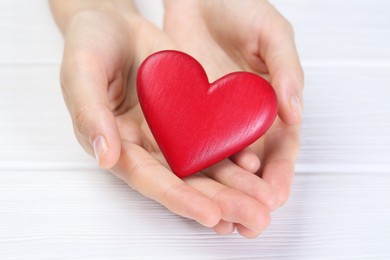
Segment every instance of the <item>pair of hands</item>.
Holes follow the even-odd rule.
[[[256,237],[270,223],[270,213],[287,200],[293,177],[295,160],[298,152],[303,82],[303,75],[294,43],[293,33],[290,24],[265,0],[216,0],[212,1],[190,0],[165,0],[164,31],[159,30],[140,15],[131,1],[117,0],[113,1],[73,0],[69,1],[51,0],[52,11],[65,37],[65,47],[61,72],[61,83],[64,97],[73,121],[76,136],[86,151],[97,158],[100,167],[108,169],[140,193],[160,203],[176,214],[195,220],[221,234],[228,234],[236,230],[245,237]],[[135,82],[139,64],[150,54],[163,49],[176,49],[192,55],[203,65],[211,82],[229,72],[246,70],[257,73],[268,79],[275,88],[279,101],[278,117],[267,134],[243,151],[195,175],[180,180],[170,171],[145,121],[137,98]]]

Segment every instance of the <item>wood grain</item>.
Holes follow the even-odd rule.
[[[17,1],[5,0],[0,2],[0,26],[1,30],[0,51],[0,259],[324,259],[390,259],[390,103],[388,99],[390,95],[390,2],[383,0],[373,1],[276,0],[272,1],[293,23],[306,74],[305,107],[302,131],[302,149],[298,160],[296,177],[291,198],[287,204],[273,215],[273,222],[260,238],[248,241],[236,235],[221,237],[193,222],[175,216],[158,204],[145,198],[108,173],[98,169],[94,160],[85,154],[74,138],[70,120],[62,100],[58,77],[62,46],[61,37],[51,19],[46,1]],[[139,1],[143,11],[154,17],[162,12],[162,4],[150,9],[153,0]]]

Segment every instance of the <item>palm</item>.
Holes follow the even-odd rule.
[[[68,33],[69,40],[66,51],[71,53],[70,63],[64,59],[63,69],[66,80],[64,84],[65,99],[77,103],[77,97],[67,93],[72,82],[72,77],[87,78],[91,81],[91,74],[94,89],[90,92],[99,96],[99,100],[107,100],[110,115],[98,115],[106,124],[111,126],[110,132],[119,135],[120,156],[115,166],[110,170],[142,194],[159,202],[177,214],[197,220],[207,226],[213,226],[218,233],[231,233],[235,226],[242,235],[250,237],[256,236],[269,223],[269,207],[274,207],[273,193],[266,183],[259,178],[228,160],[223,161],[199,174],[180,180],[169,169],[145,121],[137,98],[135,85],[136,73],[141,61],[149,54],[164,49],[177,49],[177,45],[166,35],[141,18],[133,19],[131,24],[127,21],[99,14],[98,19],[89,17],[74,25],[74,32]],[[230,71],[238,70],[233,59],[227,66],[218,67],[218,63],[230,58],[218,56],[205,66],[208,71],[215,70],[214,77]],[[93,154],[84,126],[83,116],[76,118],[76,134],[86,150]],[[198,51],[195,56],[202,62],[210,53]],[[89,108],[81,108],[81,112]],[[111,118],[116,122],[111,122]]]
[[[219,207],[222,212],[222,220],[215,228],[218,232],[223,233],[231,232],[234,227],[233,223],[237,223],[238,231],[245,236],[256,236],[268,222],[268,210],[262,204],[270,200],[272,196],[266,184],[253,179],[254,176],[227,160],[205,171],[208,175],[201,174],[181,180],[171,173],[152,135],[142,114],[138,100],[134,97],[135,91],[135,73],[141,61],[150,53],[164,49],[178,49],[167,36],[146,22],[142,30],[152,47],[144,44],[137,50],[143,49],[135,57],[133,65],[129,71],[125,89],[132,95],[117,95],[126,97],[116,110],[122,112],[117,114],[116,119],[122,141],[122,155],[118,164],[113,170],[124,179],[133,187],[142,193],[160,202],[176,213],[186,216],[208,214],[216,210],[214,206],[204,200],[205,198],[212,199]],[[231,171],[237,174],[237,178],[242,180],[240,184],[236,184],[234,179],[228,179],[226,171]],[[248,211],[253,213],[254,218],[245,216]],[[247,187],[254,183],[259,184],[258,186]],[[197,208],[202,207],[203,213]],[[239,208],[232,205],[240,205]],[[144,188],[146,182],[148,187]],[[192,204],[197,204],[195,208]],[[251,197],[258,199],[257,201]]]
[[[277,84],[277,73],[268,68],[265,61],[271,65],[274,61],[273,53],[267,50],[271,41],[276,41],[271,30],[283,22],[276,19],[279,14],[265,1],[227,1],[219,0],[217,1],[190,1],[167,10],[165,17],[164,30],[180,48],[197,58],[205,68],[211,82],[232,71],[250,71],[259,74],[273,83]],[[261,169],[256,173],[270,184],[279,198],[280,203],[284,203],[287,199],[291,184],[295,159],[299,148],[299,126],[292,126],[284,122],[278,116],[270,130],[260,139],[251,146],[261,161]]]

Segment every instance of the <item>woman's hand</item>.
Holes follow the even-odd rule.
[[[295,46],[293,33],[291,25],[265,0],[215,0],[211,1],[203,0],[165,0],[165,9],[164,32],[183,50],[198,59],[205,68],[211,81],[233,71],[249,71],[257,73],[270,81],[277,93],[279,104],[278,116],[270,130],[260,139],[246,150],[231,158],[237,165],[252,172],[256,167],[250,168],[251,163],[256,165],[259,159],[261,163],[260,170],[256,172],[259,180],[250,183],[247,174],[228,174],[233,181],[225,185],[240,191],[264,203],[256,193],[262,186],[253,187],[265,181],[271,188],[276,200],[276,204],[268,208],[273,209],[285,203],[288,198],[294,173],[294,166],[300,143],[300,126],[302,109],[303,73]],[[226,181],[226,175],[212,173],[208,170],[206,175],[220,182]],[[210,168],[219,173],[223,164],[219,164]]]
[[[133,5],[119,1],[101,1],[97,3],[93,1],[67,1],[69,8],[65,8],[61,0],[58,5],[52,0],[52,8],[65,39],[65,46],[61,72],[61,82],[64,97],[72,119],[77,138],[86,151],[97,158],[100,167],[108,169],[127,183],[133,188],[146,196],[159,202],[176,214],[195,220],[208,227],[212,227],[221,234],[233,232],[235,225],[241,234],[247,237],[255,237],[269,224],[270,209],[274,208],[276,199],[269,185],[254,174],[260,166],[257,157],[247,151],[243,151],[236,159],[226,160],[201,173],[181,180],[171,172],[153,138],[143,116],[137,97],[135,83],[136,75],[139,65],[149,54],[164,49],[177,49],[176,45],[162,32],[141,17]],[[250,159],[246,161],[239,158]]]

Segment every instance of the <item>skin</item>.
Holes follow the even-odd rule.
[[[303,73],[295,46],[293,30],[288,21],[271,5],[267,1],[249,0],[216,0],[212,1],[188,0],[165,0],[165,12],[164,30],[179,47],[199,60],[205,68],[211,81],[231,72],[243,70],[257,73],[269,80],[276,90],[279,101],[279,115],[273,126],[266,135],[250,147],[262,163],[262,168],[255,173],[268,183],[278,198],[278,205],[284,204],[288,198],[293,178],[295,161],[300,145],[299,137],[302,106]],[[239,165],[245,169],[245,163],[241,163],[248,155],[239,155],[233,160]],[[245,193],[245,185],[236,187]],[[230,178],[237,181],[239,177],[235,176]],[[296,99],[300,105],[294,104]]]
[[[291,109],[290,95],[300,97],[303,85],[303,78],[295,48],[291,27],[277,11],[265,1],[249,1],[243,6],[237,1],[166,1],[164,30],[160,31],[141,16],[131,1],[104,1],[52,0],[50,4],[56,21],[64,36],[65,44],[61,72],[61,84],[64,98],[73,121],[76,137],[87,152],[96,157],[100,167],[108,169],[135,190],[160,203],[174,213],[197,221],[203,225],[212,228],[219,234],[229,234],[236,229],[242,235],[249,238],[257,237],[270,223],[270,212],[278,207],[287,200],[293,176],[295,159],[299,148],[299,132],[300,114],[298,109]],[[145,121],[137,99],[135,82],[137,70],[140,64],[149,54],[164,49],[175,49],[187,52],[199,60],[205,68],[211,81],[231,71],[246,70],[261,74],[270,79],[278,94],[280,104],[279,117],[266,135],[249,148],[195,175],[180,180],[171,172],[156,144]],[[217,20],[219,12],[223,13],[226,21]],[[236,19],[244,14],[245,19]]]

